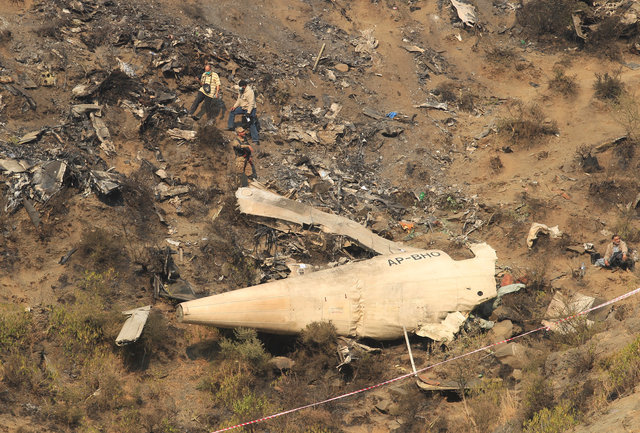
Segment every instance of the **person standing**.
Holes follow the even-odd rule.
[[[233,149],[236,157],[235,160],[235,166],[239,185],[243,187],[248,186],[248,179],[257,179],[257,172],[252,158],[253,154],[253,150],[246,140],[246,130],[241,127],[236,128],[237,138],[232,141]]]
[[[248,118],[248,125],[252,141],[255,144],[259,144],[259,138],[257,126],[257,120],[255,95],[253,90],[244,79],[239,82],[239,95],[236,101],[230,111],[228,122],[228,130],[234,130],[235,124],[235,115],[242,115]]]
[[[194,119],[199,120],[199,117],[194,115],[195,112],[200,104],[205,101],[204,107],[211,107],[214,98],[219,98],[220,90],[220,80],[217,73],[213,72],[210,65],[206,64],[204,68],[205,70],[200,79],[201,86],[191,107],[189,113]]]

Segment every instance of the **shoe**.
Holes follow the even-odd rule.
[[[260,142],[258,141],[254,141],[253,144],[256,145],[260,145]]]

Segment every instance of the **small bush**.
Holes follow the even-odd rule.
[[[473,112],[475,105],[475,99],[474,95],[468,92],[463,92],[460,96],[458,100],[458,106],[460,110],[468,112]]]
[[[622,212],[619,214],[615,224],[612,227],[612,231],[620,235],[622,239],[628,242],[634,242],[632,243],[640,242],[640,230],[636,226],[636,215],[635,210],[628,210]]]
[[[125,394],[121,377],[123,372],[118,368],[120,363],[116,357],[110,353],[97,353],[86,362],[83,368],[81,378],[84,388],[84,395],[90,396],[85,399],[87,412],[91,416],[95,418],[104,412],[108,412],[114,409],[123,407],[126,403],[124,398]]]
[[[619,60],[621,56],[620,50],[614,43],[622,36],[624,25],[621,23],[619,15],[612,15],[604,18],[598,25],[595,31],[590,34],[585,47],[590,51],[596,53],[612,60]]]
[[[621,350],[602,362],[602,367],[608,374],[608,380],[604,385],[614,397],[621,395],[634,389],[636,385],[640,382],[640,336],[626,346]]]
[[[569,330],[569,332],[554,332],[551,337],[552,342],[558,347],[566,346],[573,347],[581,346],[589,341],[597,332],[599,327],[595,324],[587,319],[586,315],[581,315],[561,324],[561,329]],[[577,311],[564,311],[561,317],[566,317],[577,313]]]
[[[312,322],[305,327],[300,336],[301,343],[306,347],[319,352],[334,352],[337,339],[337,332],[335,326],[329,322]]]
[[[495,156],[490,159],[490,165],[494,173],[499,173],[503,168],[504,167],[502,162],[499,156]]]
[[[79,284],[80,288],[88,292],[88,296],[96,296],[105,299],[112,297],[117,289],[117,273],[112,268],[103,272],[85,271],[83,280],[81,280]]]
[[[514,64],[519,58],[519,56],[514,48],[508,47],[501,47],[497,46],[493,47],[485,53],[485,56],[488,61],[495,64],[500,64],[506,66],[510,66]]]
[[[620,72],[611,75],[607,72],[603,74],[595,73],[596,80],[594,83],[593,87],[595,91],[595,97],[602,100],[617,101],[623,93],[624,89],[624,83],[619,79]]]
[[[198,389],[212,393],[215,402],[225,407],[230,408],[234,401],[247,391],[251,385],[255,382],[255,378],[252,373],[249,366],[244,362],[238,362],[227,360],[221,363],[211,364],[213,368],[210,375],[203,378],[198,387]]]
[[[448,81],[440,84],[433,89],[432,93],[437,96],[441,102],[455,103],[459,109],[469,112],[473,111],[474,107],[474,97],[468,90],[462,88],[453,81]]]
[[[581,376],[589,372],[595,366],[596,356],[597,355],[596,346],[593,344],[589,344],[575,350],[578,350],[575,357],[571,360],[572,364],[572,376]]]
[[[554,402],[554,398],[552,390],[548,381],[540,375],[534,373],[524,387],[523,412],[525,419],[533,419],[535,415],[545,409],[553,408]]]
[[[554,77],[549,81],[548,85],[550,90],[554,91],[561,94],[566,97],[570,96],[574,96],[577,92],[578,86],[576,79],[578,75],[567,76],[562,69],[554,69]]]
[[[572,21],[571,14],[575,6],[576,2],[572,0],[533,0],[525,4],[517,11],[516,18],[518,22],[525,30],[528,34],[539,37],[550,36],[554,36],[561,37],[566,35],[572,25]]]
[[[524,433],[563,433],[578,423],[575,412],[571,406],[570,401],[563,401],[562,403],[552,408],[545,408],[536,413],[531,420],[525,421],[523,425],[524,429]]]
[[[14,305],[4,305],[0,304],[0,357],[12,349],[19,348],[25,348],[26,342],[31,334],[31,317],[29,313],[18,310]]]
[[[553,135],[558,133],[557,122],[545,122],[545,116],[539,107],[536,104],[528,105],[523,104],[517,100],[510,108],[510,116],[499,121],[499,132],[508,136],[516,145],[521,144],[532,144],[545,135]]]
[[[101,344],[115,336],[117,332],[117,327],[121,325],[120,315],[116,313],[105,311],[104,307],[100,298],[94,295],[85,295],[79,294],[75,304],[71,306],[57,306],[53,308],[50,318],[49,334],[61,343],[71,361],[87,359]]]
[[[257,337],[257,333],[254,329],[246,328],[236,328],[234,331],[234,339],[225,338],[220,341],[220,353],[224,358],[247,362],[256,371],[264,371],[271,356],[266,352],[262,343]]]
[[[235,425],[236,424],[261,417],[270,414],[273,410],[265,396],[259,396],[252,392],[248,392],[234,402],[231,408],[233,416],[225,422],[220,425],[219,428],[223,428]]]
[[[615,102],[612,106],[612,115],[615,121],[621,125],[624,129],[627,137],[623,143],[618,144],[618,146],[623,145],[635,147],[640,141],[640,104],[636,95],[634,92],[623,91],[619,98]],[[618,158],[626,157],[630,159],[634,156],[634,149],[628,149],[632,152],[628,155],[626,150],[622,151],[614,150],[614,152]]]
[[[478,432],[494,431],[496,427],[510,420],[516,415],[517,407],[516,401],[511,392],[502,382],[488,382],[470,392],[470,397],[467,401],[471,415]]]
[[[5,355],[3,360],[4,382],[13,387],[23,390],[36,392],[43,391],[42,387],[46,384],[47,378],[40,369],[37,362],[18,350],[12,350],[9,354]]]
[[[433,91],[434,94],[439,96],[440,102],[453,102],[457,101],[457,96],[458,90],[453,82],[444,82],[437,86]]]
[[[617,161],[618,166],[625,171],[631,164],[635,155],[635,151],[637,146],[637,143],[631,140],[625,140],[620,143],[614,148],[613,153]]]
[[[80,242],[78,254],[88,259],[92,263],[94,268],[100,271],[104,271],[113,268],[117,268],[119,263],[125,258],[125,252],[122,244],[117,236],[103,229],[98,228],[93,230],[86,230],[83,234]]]

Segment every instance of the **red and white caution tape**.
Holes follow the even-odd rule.
[[[262,422],[282,416],[342,399],[374,389],[415,376],[418,374],[444,364],[461,359],[504,343],[506,343],[543,330],[549,331],[553,325],[569,321],[577,317],[605,307],[613,304],[636,294],[640,293],[640,287],[634,290],[612,299],[606,302],[578,313],[552,322],[550,326],[543,326],[512,337],[501,341],[495,342],[483,347],[474,350],[442,361],[417,370],[418,371],[402,375],[374,385],[354,391],[336,396],[328,399],[312,403],[264,417],[211,432],[212,433],[219,433]]]

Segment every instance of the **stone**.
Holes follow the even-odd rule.
[[[495,351],[495,357],[502,363],[510,366],[515,369],[520,369],[524,367],[528,361],[526,352],[525,348],[521,344],[515,343],[509,343],[509,344],[497,346],[497,348]]]
[[[343,63],[339,63],[334,66],[335,69],[339,72],[345,73],[349,71],[349,67],[348,65]]]
[[[275,368],[281,371],[285,370],[289,370],[295,365],[295,361],[287,357],[281,356],[277,356],[273,358],[268,362]]]
[[[512,336],[513,328],[513,323],[509,320],[505,320],[497,323],[494,326],[489,332],[488,334],[490,341],[495,342],[504,340]]]

